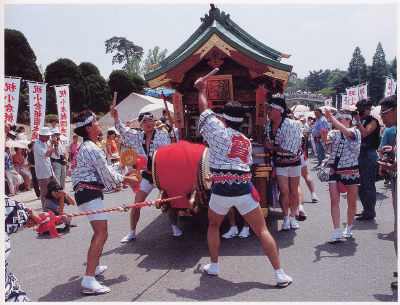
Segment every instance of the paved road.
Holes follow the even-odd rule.
[[[310,170],[316,184],[317,193],[320,199],[319,203],[304,202],[309,219],[300,223],[300,228],[296,231],[285,232],[280,230],[283,220],[281,210],[272,209],[267,220],[267,224],[277,243],[283,268],[294,279],[294,283],[285,289],[276,289],[273,270],[263,253],[254,232],[248,239],[221,240],[220,255],[220,277],[212,277],[201,272],[201,266],[209,261],[206,237],[207,222],[193,220],[180,223],[185,235],[179,238],[173,238],[167,215],[152,207],[143,208],[136,241],[121,246],[119,241],[128,231],[128,214],[119,212],[109,213],[109,237],[100,263],[108,265],[109,269],[98,280],[111,288],[111,293],[99,296],[85,296],[81,293],[80,282],[84,273],[87,250],[92,231],[85,215],[74,219],[79,226],[57,239],[37,236],[30,228],[11,236],[12,250],[9,260],[9,268],[16,276],[32,301],[234,301],[287,302],[310,301],[355,301],[359,302],[388,301],[397,301],[397,292],[390,289],[390,283],[395,280],[391,274],[398,268],[393,246],[393,214],[390,189],[381,182],[377,183],[379,193],[377,207],[377,216],[373,222],[356,222],[353,230],[354,238],[335,244],[326,243],[332,232],[329,198],[326,183],[319,182],[315,177],[316,171]],[[112,207],[133,201],[133,193],[129,190],[105,195],[105,207]],[[37,199],[29,201],[27,197],[34,198],[33,194],[24,193],[18,196],[39,212],[40,203]],[[346,213],[346,201],[342,195],[341,210],[343,224]],[[158,193],[154,190],[148,198],[155,199]],[[77,211],[76,207],[67,207],[67,212]],[[315,160],[311,159],[309,163],[311,168]],[[303,188],[308,199],[310,194]],[[358,212],[362,206],[358,201]],[[228,227],[226,222],[223,231]]]

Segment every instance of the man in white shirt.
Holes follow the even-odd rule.
[[[55,147],[55,151],[51,154],[51,158],[52,168],[53,168],[55,177],[60,185],[65,189],[66,167],[67,162],[66,149],[66,144],[65,146],[66,139],[62,139],[65,138],[61,136],[61,131],[57,128],[56,127],[53,131],[53,137],[56,141]]]
[[[56,124],[56,120],[52,119],[54,120],[51,120],[50,124],[52,125],[49,127],[51,133],[54,133],[54,130],[57,129]]]
[[[40,190],[40,194],[42,205],[42,209],[44,210],[45,195],[47,192],[47,186],[50,181],[54,179],[53,171],[51,165],[50,156],[56,149],[54,145],[56,144],[56,140],[54,139],[51,140],[49,146],[48,142],[52,133],[48,127],[42,127],[39,131],[39,139],[35,143],[34,148],[35,170]]]

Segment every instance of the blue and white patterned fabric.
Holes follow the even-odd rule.
[[[21,288],[16,277],[8,271],[8,257],[10,253],[11,247],[9,236],[9,234],[15,233],[21,229],[28,220],[28,213],[26,210],[26,205],[18,202],[9,198],[10,197],[5,196],[5,301],[9,302],[13,302],[30,301],[26,296],[26,294]]]

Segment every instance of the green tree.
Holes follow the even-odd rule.
[[[147,74],[157,69],[158,64],[163,60],[164,60],[168,51],[165,48],[164,50],[160,52],[160,48],[159,46],[155,46],[154,48],[149,50],[147,57],[144,62],[143,66],[143,70],[144,74]]]
[[[86,77],[90,75],[100,75],[100,71],[99,70],[95,65],[89,62],[82,62],[79,66],[80,69],[84,77]]]
[[[388,74],[386,63],[385,54],[381,43],[379,42],[375,53],[373,57],[369,86],[369,95],[372,101],[375,103],[379,102],[380,99],[383,98],[386,77]]]
[[[346,88],[350,87],[351,85],[349,74],[347,71],[333,70],[328,79],[328,86],[333,90],[333,94],[338,95],[341,93],[346,93]]]
[[[396,56],[391,63],[389,67],[389,72],[396,81],[397,78],[397,61]]]
[[[120,70],[115,70],[110,74],[109,78],[108,83],[111,92],[116,92],[118,93],[117,98],[117,104],[128,96],[133,92],[136,90],[135,86],[132,80],[132,78],[126,71]]]
[[[307,90],[313,92],[319,91],[327,86],[328,78],[330,74],[330,70],[321,70],[317,71],[310,71],[308,76],[305,78],[305,82]]]
[[[104,109],[108,109],[112,101],[111,91],[107,82],[101,75],[99,69],[93,64],[89,62],[82,62],[79,66],[80,70],[85,78],[88,88],[88,93],[86,103],[87,107],[97,113],[106,111]]]
[[[131,75],[141,75],[143,74],[143,70],[141,65],[141,61],[140,59],[135,57],[130,57],[132,58],[128,58],[126,63],[123,68],[124,71]]]
[[[35,54],[23,33],[19,31],[10,29],[5,29],[4,34],[4,72],[5,76],[11,76],[20,77],[25,80],[30,80],[39,82],[43,81],[42,75],[36,63],[36,58]],[[22,122],[25,117],[29,116],[29,107],[28,87],[25,82],[21,82],[20,89],[19,106],[18,111],[17,122]]]
[[[26,80],[29,80],[41,82],[43,81],[42,76],[36,63],[36,57],[34,52],[31,48],[24,34],[17,30],[5,29],[4,36],[4,50],[5,70],[4,72],[6,76],[14,76],[21,77]]]
[[[305,80],[297,77],[299,76],[296,74],[298,73],[292,72],[290,76],[286,87],[285,92],[290,93],[291,93],[295,92],[299,90],[304,91],[305,89]]]
[[[367,65],[365,64],[365,60],[363,56],[361,55],[361,51],[358,45],[353,53],[353,56],[349,64],[349,68],[348,69],[351,85],[358,85],[368,80],[367,69]]]
[[[134,43],[128,40],[124,37],[117,37],[115,36],[105,41],[106,53],[112,53],[116,52],[112,59],[112,64],[117,63],[122,64],[120,63],[126,62],[129,58],[133,57],[137,58],[141,58],[143,54],[143,48],[134,44]]]
[[[49,86],[56,85],[69,84],[70,103],[71,111],[74,112],[78,112],[84,109],[88,108],[88,88],[85,77],[83,75],[80,68],[70,59],[62,58],[50,64],[46,67],[46,81]],[[47,90],[47,112],[50,113],[56,114],[57,110],[55,94],[53,88]]]

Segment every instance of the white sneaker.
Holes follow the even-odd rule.
[[[224,239],[230,239],[238,235],[238,230],[236,226],[232,227],[230,227],[229,231],[222,235],[221,237]]]
[[[93,278],[95,277],[90,277],[86,276],[82,279],[81,284],[81,286],[86,289],[82,290],[84,294],[93,295],[109,293],[110,291],[110,289],[106,286],[102,285]]]
[[[212,275],[217,276],[219,271],[218,263],[213,263],[205,265],[204,264],[203,271],[209,274],[210,275]]]
[[[244,226],[241,231],[239,235],[237,236],[240,238],[246,238],[250,235],[249,231],[249,227],[248,226]]]
[[[311,196],[311,201],[315,203],[318,202],[319,202],[319,200],[316,194],[314,193],[312,193]]]
[[[174,225],[172,225],[173,232],[173,236],[178,237],[182,235],[182,231],[180,230],[178,226]]]
[[[136,238],[134,230],[132,234],[132,229],[120,242],[123,244],[127,243]]]
[[[295,220],[296,219],[291,217],[289,218],[290,228],[293,229],[298,229],[299,227],[299,226]]]
[[[108,267],[104,265],[105,266],[101,266],[99,264],[96,268],[95,272],[95,276],[97,276],[103,273],[107,270]]]
[[[343,233],[342,233],[340,229],[336,229],[335,228],[334,233],[328,241],[329,243],[333,243],[337,241],[341,238]]]
[[[289,285],[289,284],[293,282],[293,280],[290,276],[286,275],[282,269],[278,270],[275,270],[275,274],[277,285],[277,286],[281,287],[285,287]]]
[[[285,221],[284,221],[282,225],[282,230],[288,231],[292,228],[291,227],[289,220]]]

